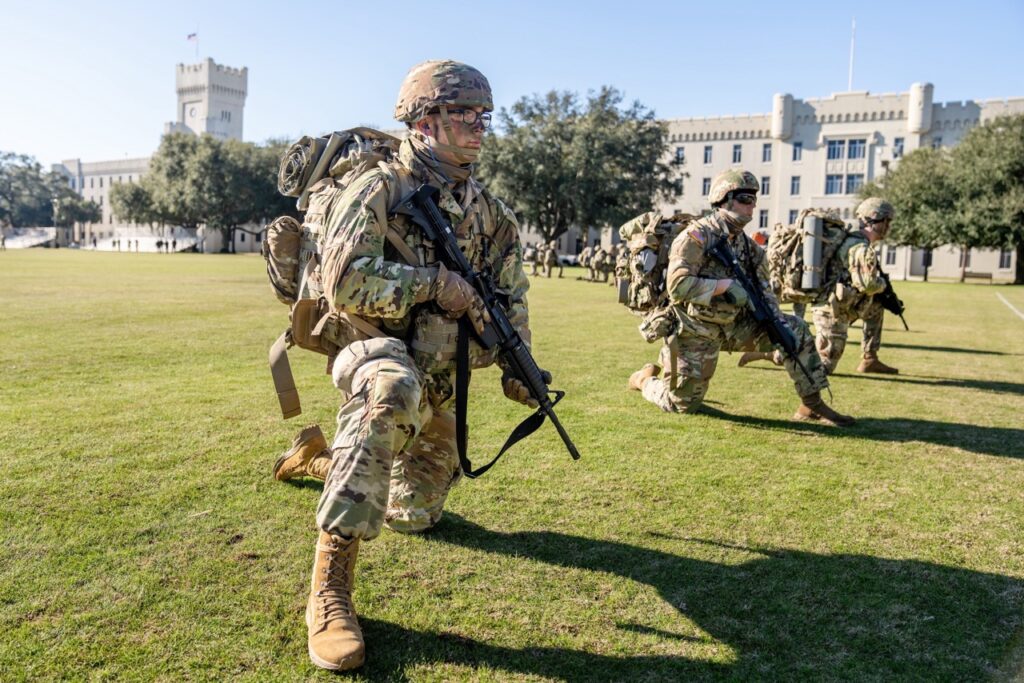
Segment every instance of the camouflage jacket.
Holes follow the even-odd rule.
[[[836,259],[841,265],[842,273],[835,294],[836,298],[845,308],[853,308],[862,304],[873,295],[882,292],[886,286],[877,252],[862,231],[855,231],[842,243],[836,252]]]
[[[502,202],[492,196],[472,177],[460,186],[452,187],[416,157],[409,141],[402,142],[397,158],[354,177],[322,181],[312,196],[306,218],[322,246],[318,286],[333,310],[359,316],[395,337],[408,341],[412,337],[414,314],[432,299],[431,289],[437,275],[437,258],[432,244],[408,218],[393,211],[402,199],[426,181],[441,188],[438,204],[455,229],[461,249],[476,271],[490,267],[500,291],[509,299],[508,315],[512,323],[529,343],[526,291],[530,285],[523,269],[523,256],[515,214]],[[417,257],[411,264],[391,240],[397,237]]]
[[[668,268],[666,274],[666,288],[679,316],[684,322],[688,318],[719,325],[730,325],[742,311],[735,305],[728,302],[721,296],[712,296],[719,279],[733,279],[730,270],[707,252],[719,239],[728,238],[730,246],[751,278],[759,280],[767,300],[777,315],[781,315],[777,301],[770,288],[766,254],[762,248],[743,232],[731,237],[727,222],[717,212],[692,222],[676,236],[671,245]]]

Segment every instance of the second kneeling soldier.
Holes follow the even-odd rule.
[[[813,337],[804,321],[782,313],[768,285],[768,274],[764,250],[743,232],[750,221],[756,204],[759,182],[750,172],[729,170],[718,175],[712,183],[709,199],[715,211],[684,228],[672,242],[666,278],[666,289],[678,326],[675,333],[669,336],[660,356],[661,367],[649,363],[630,377],[630,387],[641,391],[647,400],[670,412],[691,412],[702,404],[715,371],[720,351],[771,351],[773,347],[767,326],[757,320],[748,306],[749,295],[735,279],[728,266],[711,254],[717,244],[723,239],[750,281],[760,289],[774,317],[784,322],[795,339],[794,357],[786,357],[784,364],[801,400],[793,419],[815,421],[838,426],[853,425],[854,419],[830,409],[819,393],[828,387],[828,381],[815,347]]]

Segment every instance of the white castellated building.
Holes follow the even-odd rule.
[[[165,133],[188,130],[198,135],[208,133],[220,139],[242,139],[244,106],[247,93],[247,66],[239,69],[217,64],[210,57],[203,62],[189,65],[178,64],[176,74],[177,110],[177,121],[165,125]]]
[[[685,175],[682,194],[658,207],[665,212],[680,210],[695,214],[708,207],[707,196],[713,176],[731,167],[749,170],[761,180],[761,190],[754,221],[748,231],[792,223],[800,209],[811,207],[835,209],[852,224],[858,187],[894,168],[904,154],[922,146],[945,147],[956,145],[971,128],[1001,115],[1024,114],[1024,99],[934,103],[931,83],[917,83],[904,93],[843,92],[827,98],[800,100],[789,94],[776,94],[769,114],[667,120],[671,156],[682,162]],[[970,271],[991,273],[995,279],[1012,279],[1015,267],[1013,250],[972,250],[964,256],[957,247],[946,247],[933,251],[930,274],[942,277],[958,277],[961,258],[965,258]],[[886,270],[895,278],[917,277],[924,273],[924,250],[884,246],[882,255]]]
[[[204,236],[201,228],[199,236],[179,228],[143,226],[118,222],[110,207],[109,190],[115,184],[136,182],[148,171],[149,157],[93,162],[70,159],[54,165],[53,170],[67,176],[70,186],[85,198],[95,201],[102,209],[102,220],[96,223],[75,224],[68,241],[75,241],[87,247],[128,250],[131,242],[139,240],[141,249],[153,250],[158,239],[169,238],[175,240],[179,250],[196,244],[208,251],[220,250],[220,233]],[[164,125],[164,132],[191,132],[198,135],[208,133],[220,139],[242,139],[244,106],[247,93],[247,67],[235,68],[217,64],[211,57],[197,64],[178,64],[176,68],[177,120]],[[239,230],[236,236],[236,251],[259,251],[259,241]]]

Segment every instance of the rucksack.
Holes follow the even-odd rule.
[[[835,212],[813,208],[801,210],[794,224],[786,226],[777,224],[770,237],[766,252],[772,288],[781,302],[796,303],[811,303],[819,300],[834,288],[844,269],[841,264],[833,263],[836,252],[849,235],[846,226]],[[804,224],[806,218],[820,218],[822,225],[820,246],[807,245],[821,250],[817,268],[805,262],[805,241],[809,236]],[[805,274],[818,273],[817,286],[806,286]]]
[[[324,297],[312,297],[305,283],[316,275],[324,238],[323,225],[316,218],[324,213],[326,207],[316,206],[319,196],[316,191],[329,185],[341,191],[363,174],[388,162],[397,155],[401,141],[391,135],[367,128],[353,128],[317,138],[305,136],[289,147],[281,161],[278,176],[278,189],[283,195],[297,198],[297,206],[307,220],[299,221],[289,216],[278,217],[268,225],[261,251],[267,263],[268,278],[277,298],[290,307],[290,325],[270,348],[270,364],[283,415],[287,418],[300,414],[301,408],[287,356],[287,349],[293,345],[327,355],[330,363],[339,348],[330,341],[329,326],[345,325],[364,338],[384,336],[383,332],[360,318],[330,311]],[[415,258],[404,244],[392,239],[393,244],[409,258]]]
[[[640,326],[640,333],[649,343],[671,334],[674,316],[670,315],[670,306],[666,290],[666,275],[671,245],[676,236],[696,217],[690,214],[678,213],[665,218],[658,212],[647,212],[629,221],[618,229],[626,253],[625,276],[619,281],[619,301],[635,314],[643,317],[644,321]]]

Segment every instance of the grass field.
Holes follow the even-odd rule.
[[[861,421],[845,431],[788,421],[798,402],[785,373],[769,365],[741,369],[724,353],[708,397],[721,416],[664,414],[625,387],[629,373],[655,356],[609,288],[576,280],[536,280],[530,296],[537,359],[569,394],[558,410],[584,457],[572,463],[550,426],[522,443],[484,478],[459,485],[437,530],[414,538],[387,532],[361,551],[356,602],[368,641],[368,663],[355,680],[961,680],[1012,679],[1024,671],[1024,323],[995,294],[1024,311],[1024,287],[897,283],[912,332],[888,319],[881,358],[902,370],[896,378],[856,375],[858,329],[833,381],[836,407]],[[288,422],[281,420],[266,364],[266,349],[286,323],[286,310],[271,294],[259,257],[112,254],[33,250],[0,252],[0,680],[332,680],[308,662],[303,617],[315,536],[316,482],[273,482],[269,467],[304,423],[319,422],[330,435],[338,400],[318,356],[291,353],[306,413]],[[474,374],[470,444],[475,463],[491,456],[525,412],[502,397],[496,371]]]

